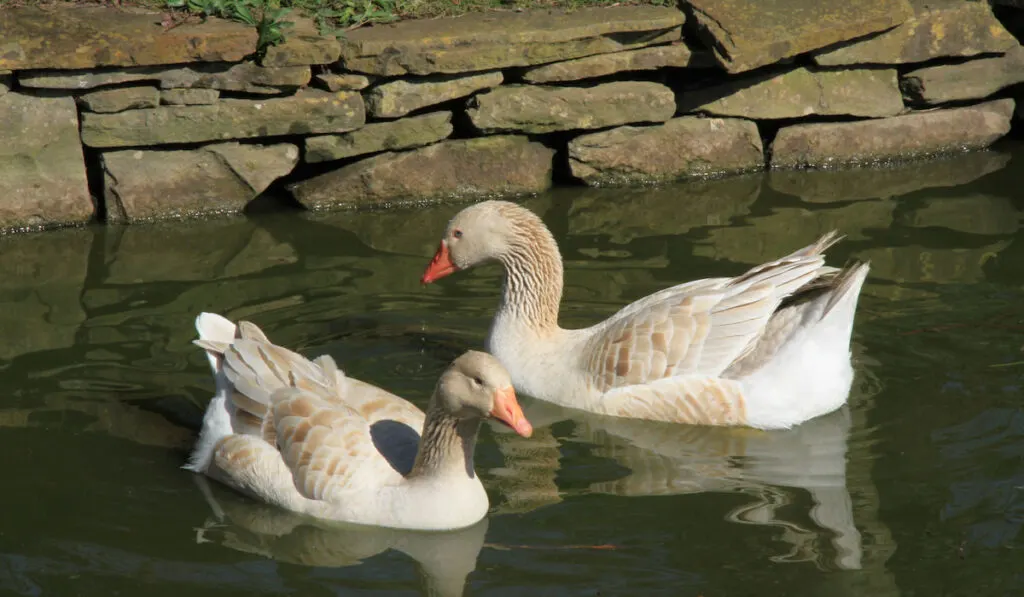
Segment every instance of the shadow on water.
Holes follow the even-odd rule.
[[[464,349],[482,346],[502,281],[496,267],[478,268],[423,288],[418,279],[456,205],[364,213],[300,214],[73,230],[0,238],[0,324],[5,340],[0,346],[0,447],[10,462],[0,508],[8,513],[0,537],[0,591],[17,595],[146,593],[212,595],[389,591],[402,594],[761,595],[766,586],[786,595],[1012,594],[1024,590],[1021,554],[1024,506],[1024,408],[1020,399],[1024,366],[1024,234],[1020,232],[1022,151],[984,152],[870,170],[766,173],[647,189],[565,189],[524,200],[554,231],[567,262],[563,326],[589,325],[631,301],[682,280],[732,274],[800,247],[833,227],[848,235],[829,255],[835,265],[854,257],[873,261],[853,340],[857,380],[848,408],[785,432],[691,428],[592,416],[534,401],[524,403],[537,432],[529,441],[493,428],[483,434],[477,465],[492,497],[492,517],[462,533],[436,535],[330,527],[250,502],[180,470],[212,387],[205,361],[192,344],[192,319],[202,309],[255,321],[277,342],[309,355],[330,352],[349,375],[385,386],[423,406],[441,369]]]

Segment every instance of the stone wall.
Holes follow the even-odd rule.
[[[220,212],[238,212],[267,189],[285,193],[312,210],[458,197],[509,196],[543,191],[553,184],[626,185],[773,168],[815,168],[862,164],[987,146],[1010,131],[1015,84],[1024,81],[1024,50],[1012,33],[1023,20],[1011,0],[1004,7],[968,0],[779,0],[767,14],[757,0],[684,0],[679,7],[612,7],[572,12],[499,12],[360,28],[339,39],[320,37],[311,22],[299,21],[284,44],[270,48],[259,62],[254,61],[256,33],[244,24],[216,20],[168,26],[159,13],[80,6],[0,9],[0,195],[0,229],[13,230],[83,223],[93,219],[124,222]]]

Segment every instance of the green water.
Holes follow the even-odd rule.
[[[1024,152],[1015,147],[881,171],[767,174],[651,190],[565,190],[525,201],[550,225],[567,259],[563,326],[591,324],[629,301],[683,280],[730,274],[796,249],[835,226],[849,237],[828,254],[836,266],[857,255],[874,263],[859,309],[853,349],[858,374],[848,408],[784,433],[713,430],[572,417],[552,406],[523,400],[537,433],[527,441],[491,427],[483,431],[476,465],[491,495],[492,514],[478,526],[453,535],[328,530],[246,500],[180,469],[213,386],[204,359],[190,343],[194,315],[204,309],[256,322],[277,342],[312,356],[328,351],[349,374],[401,393],[422,406],[443,366],[466,348],[481,346],[500,290],[500,272],[493,267],[462,273],[425,288],[417,282],[455,205],[362,214],[278,214],[252,218],[65,231],[0,239],[0,389],[0,453],[4,454],[0,515],[0,595],[108,596],[353,595],[465,595],[907,596],[1024,594],[1024,232],[1020,230]]]

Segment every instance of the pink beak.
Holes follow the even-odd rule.
[[[495,396],[493,409],[490,413],[491,416],[511,427],[515,432],[524,437],[531,437],[533,429],[531,423],[526,419],[522,410],[517,400],[515,392],[513,387],[509,387],[498,390]]]

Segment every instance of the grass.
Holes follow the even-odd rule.
[[[322,35],[344,36],[345,32],[368,24],[393,22],[398,20],[455,16],[472,12],[497,11],[518,11],[534,9],[558,9],[573,10],[586,7],[625,5],[651,5],[668,6],[675,5],[675,0],[0,0],[0,8],[30,5],[49,5],[65,3],[98,4],[120,7],[142,7],[169,11],[173,15],[181,17],[189,15],[221,17],[242,22],[255,27],[259,33],[258,52],[263,53],[267,47],[283,42],[292,24],[291,19],[296,15],[312,18],[318,26]]]

